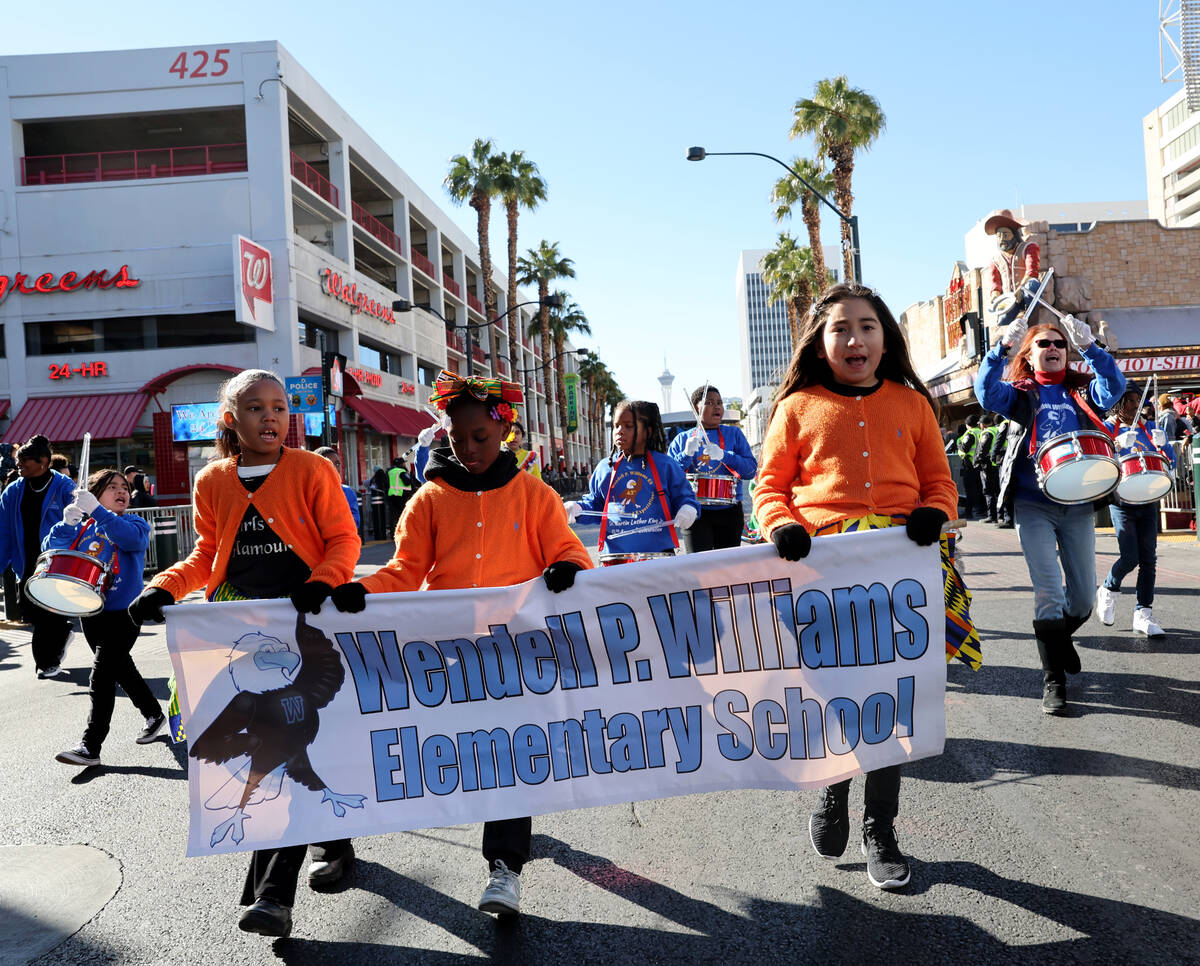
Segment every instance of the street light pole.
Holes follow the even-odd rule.
[[[853,281],[862,283],[861,250],[857,215],[847,215],[818,191],[802,176],[779,158],[762,152],[708,152],[704,147],[694,146],[689,148],[686,156],[688,161],[701,161],[710,156],[754,156],[766,158],[775,162],[784,168],[842,220],[849,226],[854,277]]]

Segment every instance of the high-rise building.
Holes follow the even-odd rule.
[[[1186,227],[1200,224],[1200,112],[1189,111],[1185,88],[1181,88],[1145,118],[1143,123],[1149,215],[1167,227]]]
[[[739,255],[735,285],[741,358],[742,396],[748,399],[757,387],[776,385],[791,356],[791,343],[784,301],[769,303],[770,286],[763,280],[761,262],[768,250],[742,250]],[[826,264],[837,281],[840,277],[841,252],[833,246],[824,246]]]
[[[668,369],[665,357],[664,358],[664,369],[662,374],[657,378],[660,384],[662,396],[662,412],[665,413],[671,411],[672,405],[672,388],[675,377]]]

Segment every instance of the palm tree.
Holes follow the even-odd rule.
[[[608,441],[604,429],[604,412],[606,402],[611,398],[615,404],[621,397],[621,393],[613,375],[604,362],[592,351],[583,355],[579,364],[580,375],[588,387],[591,404],[591,411],[589,415],[593,445],[593,461],[600,459],[608,448]]]
[[[578,304],[573,301],[566,292],[559,291],[557,294],[562,298],[562,307],[550,310],[549,323],[554,346],[557,394],[561,424],[565,436],[566,432],[567,418],[564,365],[565,343],[572,333],[591,334],[590,324]]]
[[[543,239],[537,248],[527,249],[526,255],[518,258],[518,285],[536,284],[540,301],[544,302],[549,293],[549,286],[555,279],[576,277],[572,260],[561,255],[557,242],[549,242]],[[553,408],[549,403],[551,396],[550,368],[551,348],[549,320],[549,309],[544,303],[534,321],[530,323],[528,330],[532,335],[535,325],[541,338],[542,367],[547,400],[547,419],[549,426],[552,465],[557,469],[557,441],[554,428]]]
[[[817,81],[812,98],[795,101],[790,136],[814,135],[820,152],[833,163],[834,200],[848,219],[851,214],[853,198],[852,179],[855,151],[868,149],[885,127],[887,121],[877,100],[861,89],[850,87],[845,75]],[[843,244],[844,278],[853,279],[853,256],[848,222],[842,221],[841,228]]]
[[[777,180],[770,197],[775,206],[775,217],[778,222],[790,216],[794,205],[799,201],[803,220],[807,229],[816,278],[823,281],[829,278],[820,237],[820,202],[815,194],[807,188],[795,177],[790,174]],[[814,189],[826,198],[833,193],[834,186],[832,177],[819,160],[794,158],[791,167]],[[813,294],[817,297],[824,288],[823,283]]]
[[[762,258],[763,277],[771,289],[768,301],[772,304],[784,298],[793,350],[798,343],[800,321],[811,305],[814,283],[816,279],[811,250],[806,247],[800,247],[788,232],[780,233],[777,245]]]
[[[546,184],[541,178],[536,164],[528,160],[521,151],[515,151],[508,155],[498,154],[494,159],[498,166],[497,187],[499,196],[503,199],[507,215],[508,271],[507,307],[511,310],[518,302],[518,235],[517,230],[519,210],[522,206],[532,211],[539,202],[546,200]],[[508,317],[509,359],[514,378],[519,368],[519,341],[522,333],[518,312],[511,311]]]
[[[477,238],[480,255],[480,268],[484,283],[485,319],[489,322],[496,317],[496,302],[492,276],[492,266],[488,236],[491,200],[498,194],[497,178],[499,171],[491,139],[476,139],[469,155],[457,155],[450,159],[450,168],[442,184],[456,204],[468,203],[477,213]],[[489,347],[494,361],[497,357],[494,334],[489,324]],[[467,364],[469,373],[473,362],[468,358]],[[435,265],[441,259],[435,258]]]

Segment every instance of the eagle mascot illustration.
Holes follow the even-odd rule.
[[[257,632],[241,636],[230,650],[227,669],[237,693],[204,731],[190,745],[189,756],[218,766],[239,758],[248,759],[204,804],[210,810],[234,809],[234,814],[213,830],[210,846],[215,846],[228,835],[234,843],[241,843],[247,807],[278,797],[285,776],[311,790],[323,792],[322,803],[330,802],[335,815],[342,818],[346,807],[362,808],[366,796],[334,793],[314,771],[307,753],[319,730],[319,710],[328,705],[343,684],[345,673],[339,656],[326,634],[308,625],[302,612],[297,618],[295,646]]]

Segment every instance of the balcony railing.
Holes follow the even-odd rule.
[[[488,356],[486,352],[477,345],[472,345],[472,356],[475,361],[481,363],[486,363],[488,360]]]
[[[474,295],[468,292],[467,299],[468,305],[473,309],[482,315],[484,312],[484,307],[480,300]]]
[[[377,218],[369,213],[360,203],[352,202],[352,214],[353,220],[368,232],[398,254],[403,255],[402,245],[399,236],[390,229]]]
[[[446,339],[446,343],[448,347],[460,353],[465,354],[465,342],[463,337],[447,331]]]
[[[503,374],[506,378],[509,374],[509,363],[505,360],[502,359],[498,361],[498,368],[501,374]]]
[[[446,289],[456,296],[461,298],[461,287],[453,278],[449,272],[443,272],[443,283]]]
[[[291,175],[327,201],[336,208],[340,208],[340,197],[338,189],[326,178],[292,151],[291,156]]]
[[[246,143],[169,148],[63,154],[25,157],[21,158],[22,184],[27,186],[193,176],[247,171]]]
[[[438,277],[435,267],[432,261],[420,252],[414,249],[411,254],[413,264],[423,272],[429,278],[436,281]]]

